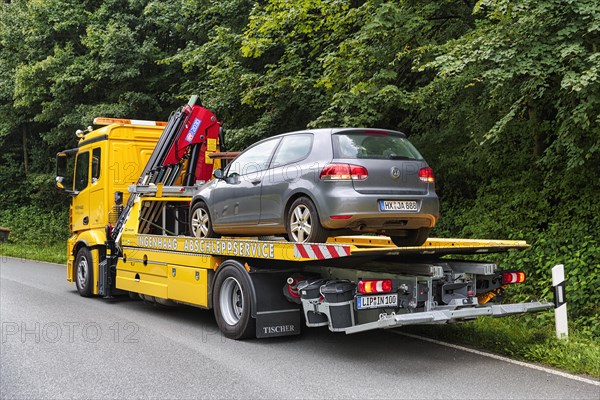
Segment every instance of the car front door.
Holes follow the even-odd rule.
[[[236,228],[247,226],[254,226],[259,223],[261,198],[261,187],[265,171],[269,164],[273,152],[281,138],[276,138],[259,143],[246,150],[235,159],[226,170],[225,179],[218,180],[211,192],[212,201],[213,225],[216,231],[224,230],[232,233],[243,234]],[[235,229],[236,233],[230,230]]]

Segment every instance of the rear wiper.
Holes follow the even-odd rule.
[[[390,154],[389,159],[396,160],[415,160],[414,158],[406,156],[398,155],[391,155]]]

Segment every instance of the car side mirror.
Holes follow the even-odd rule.
[[[222,168],[221,168],[214,170],[213,174],[216,179],[224,179],[225,177],[224,172]]]

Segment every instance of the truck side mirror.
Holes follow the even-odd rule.
[[[56,171],[55,184],[57,188],[66,192],[72,195],[76,193],[73,190],[73,167],[74,157],[72,156],[75,152],[71,150],[67,150],[59,153],[56,156]]]
[[[56,187],[62,190],[65,190],[65,188],[63,184],[62,183],[64,179],[64,177],[60,176],[56,176],[55,181]]]

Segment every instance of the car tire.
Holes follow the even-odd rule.
[[[91,253],[87,247],[83,247],[78,252],[76,257],[75,272],[75,281],[77,290],[80,296],[85,297],[89,297],[93,296],[93,261],[91,255]]]
[[[408,231],[406,236],[392,236],[390,237],[392,241],[396,246],[401,247],[411,247],[420,246],[425,243],[429,236],[431,229],[429,228],[422,228]]]
[[[289,208],[286,218],[286,228],[289,241],[300,243],[321,243],[326,241],[329,236],[329,231],[322,226],[315,206],[310,199],[304,197],[300,197],[293,202]]]
[[[243,273],[240,269],[232,265],[226,265],[219,271],[215,281],[213,292],[213,299],[214,313],[220,330],[225,337],[236,340],[250,338],[255,336],[256,325],[256,321],[251,315],[251,289],[248,276]]]
[[[212,222],[209,211],[207,205],[203,201],[199,201],[194,204],[190,212],[190,227],[191,235],[195,237],[202,238],[213,238],[218,237],[215,233],[213,229]]]

